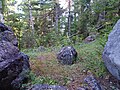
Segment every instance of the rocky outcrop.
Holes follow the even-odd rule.
[[[42,84],[36,84],[38,85],[34,85],[31,89],[28,90],[69,90],[67,89],[66,88],[62,86],[54,85]]]
[[[29,60],[28,56],[23,53],[20,52],[17,46],[18,46],[18,43],[16,38],[14,34],[11,29],[10,29],[6,26],[4,24],[0,23],[0,90],[19,90],[22,84],[27,78],[26,74],[29,70],[30,68],[29,63],[28,59]]]
[[[66,46],[64,47],[58,52],[57,57],[59,63],[66,65],[71,65],[76,61],[77,57],[77,53],[75,49],[71,46]]]
[[[2,23],[0,23],[0,41],[4,40],[5,41],[12,43],[14,46],[18,46],[18,42],[14,34],[11,29],[6,26]]]
[[[104,51],[102,56],[105,64],[107,68],[113,76],[117,78],[119,81],[120,79],[120,20],[118,20],[118,21],[114,27],[112,31],[109,35],[108,40],[104,49]]]

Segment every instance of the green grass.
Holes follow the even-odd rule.
[[[31,84],[41,83],[54,84],[65,85],[69,86],[71,82],[71,80],[78,80],[80,81],[76,83],[82,83],[81,79],[82,80],[84,78],[85,74],[83,74],[83,70],[88,71],[92,73],[97,77],[100,77],[106,75],[106,71],[107,72],[102,59],[102,55],[103,47],[100,43],[100,39],[97,39],[97,40],[88,44],[80,43],[82,44],[74,45],[74,47],[78,53],[78,58],[76,63],[72,65],[61,65],[57,62],[56,55],[56,54],[60,48],[61,47],[52,47],[56,50],[51,51],[51,48],[49,48],[44,52],[38,52],[37,49],[33,49],[23,50],[26,54],[30,56],[30,59],[31,69],[34,74],[35,75],[30,75],[32,79],[31,80]]]
[[[29,80],[33,82],[30,83],[34,84],[38,83],[36,84],[44,84],[44,83],[52,85],[56,85],[57,83],[58,82],[54,80],[49,77],[43,77],[41,76],[37,77],[34,73],[30,72],[28,77],[31,79]]]
[[[94,42],[87,44],[85,44],[81,46],[77,46],[76,48],[79,54],[80,55],[78,55],[80,59],[78,60],[82,59],[80,62],[84,64],[85,69],[87,69],[91,71],[93,73],[98,77],[102,76],[102,75],[106,74],[106,69],[103,62],[102,57],[103,47],[100,43],[99,41],[101,41],[99,39]]]
[[[30,48],[32,49],[23,49],[22,52],[23,52],[29,56],[30,58],[34,58],[38,56],[39,55],[38,51],[37,53],[35,47],[34,49]]]
[[[54,47],[44,48],[47,49],[43,52],[38,51],[38,48],[34,48],[24,49],[20,50],[25,53],[29,56],[31,57],[29,58],[35,58],[40,55],[44,54],[49,53],[52,51],[58,52],[57,51],[62,47],[60,46],[56,46]]]
[[[54,80],[50,77],[44,77],[40,76],[38,77],[32,72],[31,71],[28,75],[29,80],[27,84],[23,84],[22,86],[22,90],[26,90],[27,89],[33,85],[36,84],[44,84],[53,85],[57,85],[58,83],[58,82]]]

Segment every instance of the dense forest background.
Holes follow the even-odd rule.
[[[118,0],[65,0],[67,4],[66,8],[62,8],[59,2],[59,0],[21,0],[23,1],[18,3],[18,1],[16,0],[1,0],[2,4],[1,12],[3,15],[5,24],[6,24],[12,28],[16,35],[19,41],[19,48],[30,48],[42,46],[48,47],[50,46],[65,45],[74,44],[78,44],[88,36],[91,35],[101,35],[105,37],[107,37],[108,34],[117,20],[120,18],[120,1]]]
[[[25,53],[29,56],[29,61],[31,70],[27,76],[29,78],[27,83],[22,85],[23,90],[28,90],[29,87],[35,84],[41,84],[58,85],[67,86],[71,90],[79,90],[76,88],[86,86],[86,83],[83,83],[84,78],[91,75],[95,77],[103,86],[104,90],[119,90],[120,86],[120,82],[113,77],[106,68],[105,64],[102,58],[102,55],[108,36],[116,22],[120,19],[120,0],[0,0],[0,21],[12,29],[18,40],[18,45],[20,50]],[[57,60],[57,54],[61,48],[68,45],[74,47],[77,53],[75,63],[71,65],[61,65]],[[66,2],[63,5],[62,2]]]

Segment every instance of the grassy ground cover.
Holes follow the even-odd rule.
[[[68,66],[70,65],[61,65],[57,62],[56,55],[60,48],[58,45],[58,47],[50,48],[46,49],[44,52],[40,52],[36,49],[31,49],[23,50],[26,54],[30,56],[30,58],[31,72],[29,76],[31,79],[29,83],[26,85],[32,85],[37,83],[44,84],[42,83],[53,84],[57,84],[62,85],[68,87],[69,87],[70,90],[76,90],[78,86],[79,87],[80,87],[84,85],[84,78],[88,75],[92,74],[93,75],[97,78],[105,78],[109,76],[109,75],[105,67],[103,62],[102,57],[103,46],[99,43],[100,41],[99,39],[95,41],[88,44],[83,43],[76,45],[72,46],[77,50],[78,54],[78,56],[77,60],[75,64]],[[103,79],[102,80],[103,82]]]

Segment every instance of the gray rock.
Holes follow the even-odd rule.
[[[29,57],[23,53],[21,52],[19,52],[19,56],[21,56],[23,61],[22,69],[22,73],[21,71],[18,76],[17,75],[16,79],[11,82],[12,87],[15,89],[19,90],[22,84],[27,82],[28,80],[28,76],[30,69],[29,61]]]
[[[29,63],[28,59],[29,60],[28,56],[20,52],[17,46],[17,40],[13,32],[7,28],[8,27],[1,23],[0,24],[0,90],[19,90],[22,84],[26,80],[27,76],[28,75],[26,75],[30,68]]]
[[[58,53],[57,56],[58,62],[64,65],[66,64],[67,65],[71,65],[76,61],[77,57],[77,53],[75,49],[71,46],[67,46],[63,47]]]
[[[66,88],[62,86],[54,85],[42,84],[39,84],[32,86],[32,88],[28,90],[69,90],[67,89]]]
[[[19,49],[11,43],[6,41],[0,41],[0,58],[1,58],[0,62],[1,62],[7,59],[14,58],[16,55],[17,57],[18,52],[19,54]]]
[[[11,29],[4,25],[5,24],[0,23],[0,42],[2,40],[7,41],[12,43],[13,45],[18,46],[18,42],[16,37]]]
[[[120,20],[118,20],[118,21],[114,27],[112,31],[109,35],[108,40],[104,49],[102,57],[107,68],[113,76],[117,78],[119,81],[120,79]]]
[[[46,51],[45,47],[43,46],[39,46],[38,49],[39,52],[43,52]]]
[[[92,90],[103,90],[101,86],[95,78],[91,75],[91,76],[86,77],[84,80],[90,87]]]
[[[89,43],[95,40],[96,36],[97,35],[93,35],[86,37],[84,41],[85,43]]]

